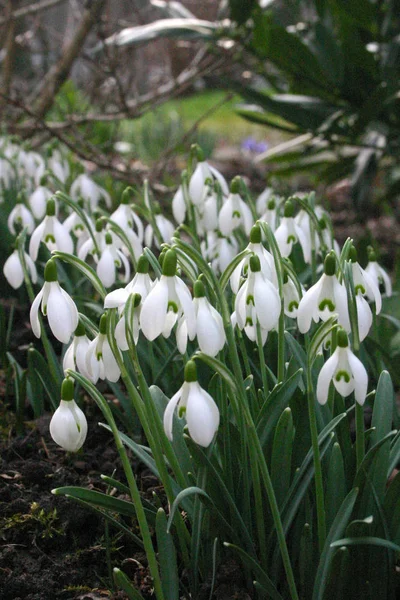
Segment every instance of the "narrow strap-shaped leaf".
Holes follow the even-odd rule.
[[[373,537],[365,537],[345,538],[334,541],[336,542],[331,543],[331,547],[346,546],[369,545],[375,546],[382,547],[392,550],[398,553],[400,552],[400,545],[394,543],[389,540],[381,538]]]
[[[171,509],[168,519],[167,528],[167,532],[169,532],[176,512],[180,504],[185,498],[194,494],[197,494],[202,496],[212,504],[214,504],[206,492],[200,488],[196,486],[192,486],[183,490],[178,494],[173,503]]]
[[[390,375],[387,371],[382,371],[377,386],[372,417],[372,426],[375,430],[370,437],[370,447],[371,447],[391,431],[393,412],[393,402],[394,398],[393,387]]]
[[[70,264],[76,268],[85,275],[85,276],[100,295],[103,301],[107,293],[107,292],[100,279],[96,273],[88,264],[77,257],[73,255],[64,252],[58,251],[52,251],[52,257],[61,260]]]
[[[255,560],[240,547],[230,543],[224,542],[224,546],[236,552],[239,556],[245,565],[249,567],[254,574],[258,582],[267,592],[273,600],[284,600],[280,594],[276,588],[273,582],[265,572],[257,561]]]
[[[156,530],[158,554],[158,558],[160,566],[160,573],[163,590],[166,600],[179,600],[179,579],[175,548],[172,536],[167,529],[167,520],[164,509],[160,508],[157,513],[156,520]]]
[[[353,488],[346,497],[343,502],[327,535],[324,548],[321,555],[315,579],[312,600],[323,600],[325,587],[327,582],[330,564],[334,553],[333,544],[344,532],[352,512],[357,498],[358,492],[358,488]]]
[[[290,408],[286,408],[283,412],[276,426],[272,450],[271,469],[271,477],[278,505],[281,506],[287,494],[290,484],[292,456],[294,429],[292,413]]]
[[[345,487],[346,483],[343,458],[340,446],[336,441],[332,448],[328,468],[326,487],[325,502],[327,527],[329,528],[332,524],[337,513],[343,501],[346,494],[346,490]]]
[[[78,487],[70,486],[66,486],[64,487],[56,488],[51,492],[56,495],[63,495],[82,500],[96,507],[112,511],[129,517],[136,518],[136,512],[133,503],[122,500],[103,493]]]
[[[130,600],[144,600],[143,596],[140,593],[136,588],[134,588],[132,584],[123,571],[117,568],[113,568],[113,574],[114,580],[117,586],[125,592]]]

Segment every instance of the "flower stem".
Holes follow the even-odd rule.
[[[321,461],[318,440],[317,421],[315,407],[315,400],[312,383],[311,365],[307,366],[307,393],[310,431],[312,444],[314,464],[317,518],[319,549],[321,554],[325,545],[326,533],[326,519]]]

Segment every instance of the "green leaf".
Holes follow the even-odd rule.
[[[261,568],[260,563],[256,561],[240,547],[230,543],[224,542],[224,546],[236,552],[246,566],[251,569],[261,586],[265,589],[271,598],[275,600],[283,600],[282,596],[278,592],[274,584],[265,571]]]
[[[37,377],[39,379],[50,400],[53,410],[58,408],[60,400],[61,377],[59,382],[55,381],[47,363],[44,358],[35,348],[31,347],[28,351],[28,372],[30,381],[34,382]]]
[[[387,548],[396,552],[400,552],[400,546],[388,540],[382,538],[372,537],[358,537],[354,538],[345,538],[334,541],[336,542],[331,543],[331,547],[346,546],[369,545],[377,546]]]
[[[132,584],[123,571],[115,567],[113,570],[113,574],[114,580],[116,585],[125,592],[130,600],[144,600],[143,597],[138,590],[134,588]]]
[[[327,582],[327,578],[334,551],[332,545],[343,533],[347,525],[356,501],[358,493],[358,489],[354,487],[349,493],[344,500],[328,533],[318,567],[315,579],[312,600],[323,600],[325,587]]]
[[[180,503],[187,497],[192,495],[197,494],[202,496],[212,504],[212,501],[206,492],[197,486],[193,486],[181,491],[176,497],[172,505],[168,520],[167,527],[167,532],[169,532],[176,512],[178,508]]]
[[[254,8],[258,6],[256,0],[247,0],[244,3],[243,0],[229,0],[229,5],[230,15],[231,19],[239,25],[244,24],[250,17]]]
[[[90,282],[96,290],[100,295],[103,301],[107,293],[107,292],[95,271],[86,263],[77,257],[73,255],[59,251],[52,251],[52,257],[63,261],[68,263],[72,265],[85,275],[85,276]]]
[[[282,505],[289,489],[291,476],[291,462],[293,446],[294,430],[292,413],[290,408],[286,408],[283,412],[276,426],[272,450],[271,467],[271,477],[278,506]]]
[[[331,526],[340,507],[346,495],[346,483],[343,458],[340,446],[337,442],[333,445],[329,461],[327,477],[325,498],[326,510],[326,520],[328,529]]]
[[[156,521],[156,529],[158,556],[160,567],[160,574],[163,590],[166,600],[179,600],[179,579],[176,556],[176,551],[172,537],[167,528],[167,521],[164,509],[160,508],[157,512]]]
[[[122,500],[103,493],[92,490],[88,490],[84,488],[69,486],[53,489],[52,493],[56,495],[62,495],[82,500],[94,506],[136,519],[136,512],[133,503]]]
[[[374,403],[371,426],[374,430],[370,438],[370,447],[373,447],[376,443],[387,435],[391,430],[393,411],[394,392],[390,375],[387,371],[383,371],[380,376],[377,387]]]
[[[263,111],[261,108],[253,105],[242,105],[235,109],[236,113],[250,122],[275,128],[285,132],[296,134],[299,130],[296,126],[277,115]]]

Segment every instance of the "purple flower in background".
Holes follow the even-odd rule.
[[[268,143],[263,141],[259,142],[252,137],[248,137],[243,140],[241,144],[241,149],[246,152],[257,154],[264,152],[268,149],[269,145]]]

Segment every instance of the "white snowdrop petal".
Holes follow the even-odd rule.
[[[371,328],[373,320],[373,317],[371,309],[368,303],[364,297],[359,293],[358,293],[356,297],[357,315],[358,324],[359,336],[360,341],[363,341],[367,336]]]
[[[111,287],[115,283],[116,277],[116,268],[113,255],[109,247],[106,247],[102,253],[102,254],[96,268],[97,275],[98,275],[101,281],[106,288]]]
[[[109,381],[114,382],[118,381],[121,373],[117,362],[113,354],[110,346],[108,340],[104,340],[102,351],[103,356],[104,372],[105,376]]]
[[[71,305],[66,297],[66,293],[63,294],[58,282],[51,282],[51,286],[47,302],[47,315],[50,328],[54,336],[62,343],[68,343],[77,325],[77,320],[74,311],[71,310]]]
[[[57,249],[61,251],[66,253],[73,254],[73,241],[70,234],[64,226],[60,223],[56,217],[53,217],[53,231]]]
[[[29,246],[29,254],[33,262],[35,262],[37,258],[39,250],[40,243],[44,234],[46,223],[45,219],[33,232],[30,239]]]
[[[160,280],[156,283],[143,302],[140,318],[140,327],[146,338],[152,341],[162,333],[167,312],[168,304],[168,286],[165,276],[162,276]]]
[[[211,396],[201,388],[197,381],[190,384],[190,388],[187,400],[186,413],[186,420],[190,435],[196,443],[204,447],[208,447],[212,440],[219,426],[219,410]]]
[[[86,335],[82,336],[78,336],[75,340],[75,355],[76,365],[80,373],[89,379],[90,379],[90,375],[86,367],[86,357],[90,342]]]
[[[186,320],[188,335],[190,340],[193,340],[196,334],[196,320],[192,297],[188,288],[184,282],[177,276],[174,276],[175,290],[184,314]]]
[[[212,314],[210,306],[206,298],[197,298],[198,304],[196,319],[197,340],[201,351],[210,356],[215,357],[223,346],[224,344],[224,337],[221,341],[221,329],[215,315]]]
[[[172,203],[172,211],[175,221],[179,224],[183,223],[185,219],[186,215],[186,206],[181,185],[176,192],[173,198]]]
[[[173,440],[173,418],[175,409],[181,397],[182,393],[182,388],[175,394],[169,401],[165,410],[163,420],[164,430],[168,439],[171,441]]]
[[[376,314],[380,313],[382,306],[382,299],[379,287],[374,280],[368,273],[368,272],[360,267],[360,270],[366,284],[367,290],[367,294],[369,299],[375,301],[375,306]]]
[[[41,330],[38,312],[40,304],[42,300],[44,292],[43,287],[34,300],[31,307],[30,312],[30,321],[33,333],[39,339],[41,335]]]
[[[73,371],[77,370],[75,369],[74,350],[75,342],[74,339],[68,347],[64,355],[63,362],[63,369],[65,375],[68,369]]]
[[[339,360],[339,353],[337,348],[330,358],[326,361],[321,370],[318,377],[316,393],[317,399],[320,404],[323,405],[327,402],[330,384],[337,367]]]
[[[182,355],[185,354],[187,347],[187,343],[188,337],[186,320],[183,315],[178,321],[176,332],[176,341],[178,350]]]
[[[107,294],[104,301],[104,308],[118,308],[124,306],[128,299],[129,295],[128,291],[124,288],[120,288]]]
[[[61,400],[59,408],[55,412],[50,423],[50,433],[53,440],[65,450],[75,452],[81,448],[86,438],[87,432],[87,423],[85,415],[77,405],[74,400],[68,401]]]
[[[297,314],[297,319],[299,331],[302,333],[308,332],[311,326],[311,322],[317,306],[321,287],[322,278],[305,293],[300,301]]]
[[[355,398],[360,405],[364,404],[367,393],[368,383],[368,377],[367,372],[362,362],[347,348],[347,357],[353,376],[355,384],[354,386]]]
[[[273,329],[277,325],[281,309],[281,301],[278,292],[271,282],[264,278],[260,272],[255,274],[254,291],[254,299],[256,312],[258,320],[262,328],[269,330]]]
[[[14,289],[18,289],[22,284],[24,280],[24,276],[21,264],[19,258],[18,251],[14,250],[12,254],[9,256],[4,265],[3,270],[4,275],[8,282]]]

